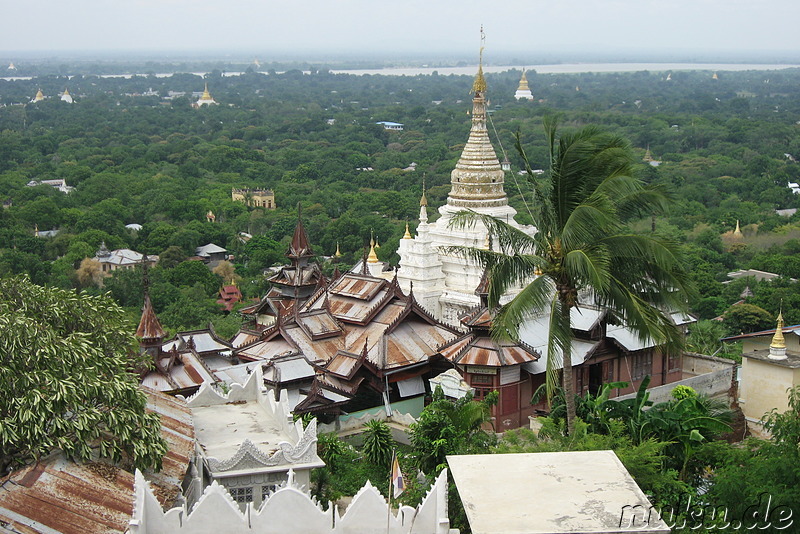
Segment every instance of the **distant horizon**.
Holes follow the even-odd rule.
[[[282,50],[261,51],[229,49],[176,49],[172,50],[124,49],[88,50],[59,48],[55,50],[0,50],[0,72],[10,62],[44,63],[63,60],[116,62],[133,61],[218,61],[236,63],[252,63],[256,60],[263,64],[278,62],[324,63],[329,62],[400,62],[429,63],[447,65],[479,63],[477,54],[465,51],[381,52],[313,50]],[[484,56],[484,64],[499,66],[516,64],[605,63],[757,63],[800,64],[800,50],[697,50],[683,49],[650,51],[641,49],[635,50],[561,50],[557,52],[515,50],[511,51],[493,50]]]

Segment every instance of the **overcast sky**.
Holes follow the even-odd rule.
[[[632,53],[671,52],[705,55],[717,53],[785,51],[800,53],[800,0],[459,0],[301,0],[277,2],[273,0],[40,0],[35,3],[3,0],[0,9],[0,57],[16,51],[88,50],[102,52],[125,51],[167,52],[191,50],[246,53],[267,58],[270,52],[391,54],[444,53],[467,55],[477,50],[479,25],[485,25],[487,54],[556,55],[562,50],[570,52],[627,51]]]

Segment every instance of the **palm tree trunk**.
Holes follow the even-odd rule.
[[[574,383],[573,371],[571,357],[571,343],[566,343],[562,355],[563,370],[562,375],[562,381],[564,393],[566,410],[567,428],[568,435],[574,434],[574,422],[576,414]],[[569,329],[571,328],[570,315],[570,307],[562,303],[561,311],[563,324]]]

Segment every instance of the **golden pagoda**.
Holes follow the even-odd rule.
[[[38,89],[38,90],[34,98],[31,102],[35,103],[43,101],[45,98],[41,89]]]
[[[718,74],[715,72],[714,71],[712,78],[714,80],[718,80],[719,78],[718,79]]]
[[[336,250],[334,254],[335,259],[336,258],[340,258],[342,255],[340,251],[339,243],[337,240]]]
[[[519,86],[515,94],[515,99],[520,100],[522,99],[533,100],[533,96],[528,83],[526,76],[525,70],[523,70]]]
[[[201,107],[205,105],[217,105],[217,102],[213,98],[209,92],[207,82],[205,84],[204,91],[202,95],[198,101],[193,104],[193,107],[197,108]]]
[[[769,358],[779,360],[786,359],[786,345],[782,330],[784,323],[781,310],[777,319],[777,326],[769,348]]]
[[[406,222],[405,228],[405,232],[403,236],[403,239],[412,239],[412,237],[410,233],[409,228],[408,222]]]
[[[370,242],[370,251],[367,260],[368,263],[378,263],[379,261],[375,251],[375,241],[373,237],[371,237]]]

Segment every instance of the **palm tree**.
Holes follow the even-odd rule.
[[[465,248],[458,251],[485,266],[489,281],[488,303],[496,312],[492,334],[499,338],[518,338],[520,326],[526,319],[547,312],[549,316],[548,354],[546,382],[549,399],[557,387],[558,368],[563,366],[562,377],[566,400],[568,432],[574,429],[575,405],[571,357],[572,331],[569,311],[584,301],[607,308],[611,321],[621,321],[644,339],[649,338],[671,350],[677,350],[682,344],[681,336],[669,317],[668,311],[685,309],[688,280],[675,245],[651,235],[637,235],[627,229],[623,221],[633,216],[643,216],[662,211],[668,200],[665,194],[634,177],[634,160],[627,141],[591,126],[557,136],[557,118],[545,117],[544,127],[549,149],[550,171],[538,177],[534,175],[517,134],[517,149],[524,161],[534,200],[533,220],[538,230],[532,237],[500,220],[473,212],[461,212],[454,219],[454,224],[462,226],[484,223],[495,244],[490,250]],[[512,301],[500,307],[500,299],[509,289],[525,286]]]

